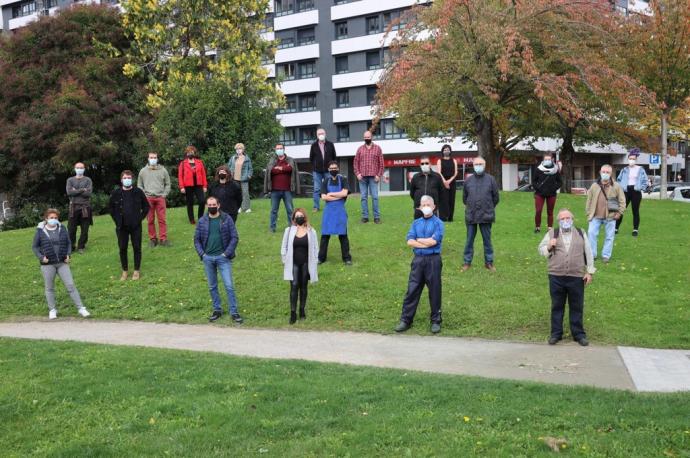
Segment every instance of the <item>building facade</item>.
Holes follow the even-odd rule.
[[[36,20],[42,15],[55,15],[59,9],[68,7],[77,4],[101,4],[114,6],[119,4],[119,0],[0,0],[0,29],[5,32],[12,32]]]

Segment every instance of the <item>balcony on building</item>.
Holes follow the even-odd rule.
[[[345,18],[362,16],[373,13],[377,13],[383,11],[410,7],[416,5],[428,3],[431,0],[387,0],[383,1],[379,0],[361,0],[352,2],[337,2],[331,9],[331,20],[334,21]]]
[[[319,20],[318,11],[315,4],[316,0],[275,0],[274,9],[275,13],[274,24],[274,30],[278,31],[288,29],[314,24],[318,24]]]

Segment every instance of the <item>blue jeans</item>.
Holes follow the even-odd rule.
[[[287,225],[291,226],[291,221],[293,209],[292,195],[291,191],[271,191],[271,205],[270,224],[270,228],[273,232],[276,229],[277,217],[280,201],[283,200],[287,215]]]
[[[493,250],[491,242],[491,223],[483,223],[479,224],[466,224],[467,232],[467,238],[464,250],[464,264],[471,264],[474,253],[474,241],[477,231],[477,227],[478,225],[482,236],[483,242],[485,263],[493,263]]]
[[[589,223],[588,232],[588,236],[591,247],[593,257],[597,256],[598,237],[601,226],[605,226],[605,238],[603,248],[601,253],[603,258],[610,259],[612,254],[613,246],[615,235],[616,221],[615,219],[593,218]]]
[[[312,171],[313,179],[313,186],[314,190],[313,199],[313,208],[320,209],[321,195],[321,188],[322,180],[329,174],[326,172],[322,172]]]
[[[228,297],[229,307],[229,312],[231,315],[238,314],[237,303],[232,276],[232,261],[223,255],[215,256],[203,255],[203,261],[204,267],[207,278],[210,293],[212,300],[213,311],[222,311],[221,300],[218,290],[217,272],[219,271]]]
[[[368,195],[371,194],[372,198],[372,204],[374,216],[375,219],[380,219],[378,191],[378,184],[373,176],[365,176],[359,182],[361,197],[362,218],[369,218],[368,203]]]

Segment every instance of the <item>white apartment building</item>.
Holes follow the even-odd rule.
[[[0,0],[0,30],[7,32],[12,32],[36,20],[42,15],[54,15],[59,9],[68,7],[75,4],[93,4],[118,5],[119,0]]]

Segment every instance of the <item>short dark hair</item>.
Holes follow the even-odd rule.
[[[130,170],[123,170],[120,176],[121,180],[125,175],[128,175],[134,177],[134,175],[132,171]]]
[[[329,166],[334,165],[338,167],[339,169],[339,165],[337,161],[333,160],[328,163],[328,167],[331,167]]]
[[[219,204],[219,202],[217,198],[213,196],[208,196],[210,197],[207,197],[206,201],[207,205],[210,200],[213,200],[217,203],[215,204]]]

